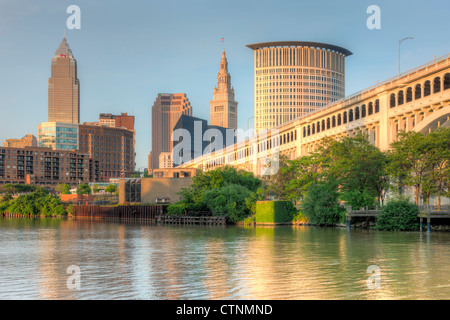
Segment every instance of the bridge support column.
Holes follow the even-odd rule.
[[[424,218],[420,217],[420,232],[424,231],[423,230],[423,219]]]
[[[427,232],[428,234],[431,230],[431,218],[427,218]]]

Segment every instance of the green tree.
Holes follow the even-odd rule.
[[[328,162],[329,164],[324,173],[328,180],[335,180],[339,185],[339,192],[352,203],[348,203],[353,206],[372,206],[376,197],[381,198],[383,191],[387,188],[388,184],[387,174],[386,169],[387,159],[386,155],[370,143],[366,135],[360,133],[354,137],[346,137],[339,141],[333,141],[328,144],[327,148]]]
[[[321,225],[332,225],[337,223],[343,219],[345,209],[339,206],[338,197],[338,186],[336,181],[322,181],[318,183],[311,183],[306,192],[302,205],[301,211],[311,223]]]
[[[429,146],[423,134],[411,131],[409,132],[400,132],[398,135],[398,141],[391,143],[391,150],[389,154],[389,165],[388,170],[393,179],[394,183],[396,183],[399,191],[405,189],[405,187],[410,186],[414,188],[415,192],[415,203],[418,204],[421,190],[425,183],[426,189],[429,188],[429,184],[426,180],[430,178],[429,174],[431,167],[431,163],[428,157]]]
[[[279,155],[278,164],[278,169],[275,174],[268,176],[265,182],[266,187],[265,190],[266,194],[270,195],[274,195],[278,199],[284,199],[286,195],[286,186],[289,182],[293,180],[294,177],[294,173],[293,169],[292,164],[285,155]]]
[[[293,173],[293,178],[286,183],[285,188],[285,199],[294,201],[301,200],[304,194],[308,188],[311,183],[317,183],[320,178],[320,173],[322,166],[322,162],[323,160],[319,153],[314,153],[313,155],[301,157],[294,160],[289,161],[290,165],[290,169]]]
[[[226,186],[209,190],[206,191],[203,195],[202,202],[205,203],[214,215],[223,216],[227,216],[231,222],[241,221],[248,216],[250,212],[247,206],[246,199],[251,196],[251,191],[244,186],[231,184]]]
[[[95,194],[99,192],[99,189],[98,184],[94,184],[92,188],[92,192]]]
[[[116,192],[116,186],[113,184],[108,185],[105,189],[105,192],[111,193],[112,194]]]
[[[61,193],[64,194],[70,194],[70,185],[68,184],[64,184],[62,188],[62,189]]]
[[[79,195],[87,195],[91,194],[91,189],[88,184],[80,184],[79,186],[78,184],[77,193]]]
[[[431,194],[436,194],[438,198],[438,206],[440,211],[441,205],[441,196],[446,194],[446,190],[448,193],[448,187],[450,183],[450,128],[443,128],[441,127],[425,136],[425,144],[428,146],[427,151],[427,159],[430,165],[430,170],[424,184],[425,194],[428,194],[428,199]]]

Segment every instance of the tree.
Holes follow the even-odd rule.
[[[94,184],[92,190],[93,193],[95,194],[99,192],[99,189],[98,184]]]
[[[79,186],[78,184],[77,193],[79,195],[86,195],[84,194],[88,195],[91,194],[91,189],[88,184],[80,184]]]
[[[330,180],[335,180],[339,185],[339,191],[344,199],[345,197],[351,206],[372,206],[376,197],[381,200],[383,191],[387,188],[388,184],[386,169],[387,159],[386,155],[370,143],[366,135],[359,134],[354,137],[346,137],[339,141],[331,141],[326,148],[326,156],[328,156],[328,166],[323,174]]]
[[[344,216],[345,209],[339,206],[338,199],[338,186],[336,181],[322,181],[318,183],[311,183],[306,192],[302,205],[301,211],[311,223],[322,225],[332,225],[338,223]]]
[[[227,216],[231,222],[241,221],[248,216],[250,212],[247,206],[246,199],[251,196],[251,191],[247,188],[241,185],[228,184],[230,185],[219,188],[208,190],[203,194],[202,202],[205,203],[214,215],[223,216]]]
[[[293,169],[292,164],[285,155],[280,155],[278,161],[278,169],[276,173],[268,177],[266,183],[266,187],[265,192],[269,195],[275,195],[279,199],[284,199],[286,195],[286,186],[288,182],[293,180],[294,176],[294,172]]]
[[[68,184],[64,184],[62,188],[62,194],[70,194],[70,185]]]
[[[304,194],[308,188],[311,183],[316,183],[319,181],[322,164],[323,159],[318,153],[307,156],[301,157],[294,160],[289,161],[290,165],[290,169],[293,173],[293,178],[286,183],[285,188],[285,199],[294,201],[301,200]]]
[[[420,194],[423,195],[427,203],[429,198],[432,194],[437,193],[440,201],[440,197],[448,186],[449,176],[448,161],[450,158],[449,150],[450,146],[450,128],[442,128],[426,136],[417,132],[400,132],[398,141],[391,143],[391,152],[389,153],[390,163],[388,170],[400,190],[407,186],[413,187],[415,192],[415,203],[418,204]]]
[[[55,187],[55,191],[60,194],[70,194],[70,185],[62,183],[61,183],[56,186]],[[68,193],[65,193],[66,192]]]
[[[108,185],[105,189],[105,192],[111,193],[112,194],[116,192],[116,186],[113,184]]]
[[[450,128],[443,128],[441,127],[425,136],[425,143],[428,147],[427,152],[427,158],[430,164],[431,171],[427,177],[424,188],[429,197],[432,194],[437,194],[438,200],[438,208],[440,211],[441,205],[441,196],[447,192],[450,181]]]
[[[184,188],[178,193],[181,197],[180,201],[168,207],[170,213],[194,212],[210,210],[214,214],[228,216],[231,221],[239,221],[245,218],[251,212],[252,202],[260,198],[252,196],[261,186],[261,181],[250,172],[239,170],[229,166],[205,172],[198,171],[193,178],[189,188]]]
[[[1,200],[1,202],[5,202],[9,201],[13,199],[12,194],[9,192],[5,192],[2,197]]]

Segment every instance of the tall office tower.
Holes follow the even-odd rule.
[[[254,111],[255,123],[255,128],[257,132],[269,129],[303,116],[345,96],[345,57],[352,55],[350,51],[334,45],[312,42],[285,41],[283,42],[270,42],[246,45],[254,51],[255,105]]]
[[[77,64],[64,36],[60,45],[51,61],[51,76],[48,82],[48,122],[69,123],[78,124],[80,121],[80,104],[79,100],[80,94],[79,80],[77,78]]]
[[[238,104],[235,100],[235,96],[234,89],[231,85],[231,77],[228,71],[228,64],[225,53],[225,49],[223,52],[220,64],[220,71],[217,76],[217,86],[214,88],[213,99],[210,103],[210,124],[232,129],[237,129],[237,106]]]
[[[192,108],[186,94],[182,93],[172,94],[162,94],[160,93],[154,103],[152,110],[152,160],[151,162],[152,166],[151,170],[155,169],[159,169],[159,157],[161,152],[172,152],[173,143],[171,139],[174,127],[182,114],[192,116]]]

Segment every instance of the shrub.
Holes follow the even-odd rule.
[[[419,226],[418,220],[418,216],[419,211],[418,206],[410,202],[406,199],[402,198],[399,198],[394,200],[390,201],[382,208],[382,212],[376,217],[376,223],[375,228],[380,230],[401,231],[411,231],[418,230]]]
[[[319,183],[312,183],[308,188],[302,204],[302,212],[312,224],[325,225],[333,225],[339,223],[344,217],[345,213],[345,209],[339,206],[338,201],[338,197],[337,184],[334,182],[321,182]]]
[[[171,204],[173,205],[169,205],[167,209],[167,215],[183,215],[185,214],[185,210],[186,206],[183,204]]]
[[[294,214],[292,221],[296,223],[308,223],[309,221],[305,215],[299,210]]]
[[[295,213],[297,211],[291,201],[258,201],[256,204],[256,223],[282,223],[291,222]]]

